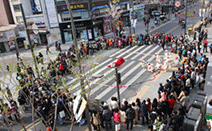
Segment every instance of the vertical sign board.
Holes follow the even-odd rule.
[[[50,26],[50,28],[58,27],[59,25],[57,16],[57,12],[56,12],[54,0],[45,0],[45,2],[47,10],[48,17]]]

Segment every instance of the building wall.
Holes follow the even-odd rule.
[[[7,14],[7,10],[5,9],[9,7],[6,5],[5,4],[5,0],[0,0],[0,19],[1,17],[0,21],[0,25],[9,25],[9,20]]]
[[[15,10],[14,12],[14,5],[19,5],[20,4],[20,0],[11,0],[9,1],[10,3],[9,2],[10,6],[13,18],[15,24],[19,24],[18,20],[17,22],[17,17],[22,17],[21,11],[16,12]]]
[[[9,24],[14,24],[14,20],[13,19],[11,10],[10,5],[8,0],[3,0],[4,2],[5,9],[7,14],[7,18],[9,22]]]

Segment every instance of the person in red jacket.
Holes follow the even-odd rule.
[[[62,62],[60,62],[59,67],[60,72],[63,77],[64,69]]]
[[[170,39],[168,35],[168,33],[165,38],[165,42],[167,47],[169,44],[169,39]]]
[[[132,36],[129,36],[129,43],[131,47],[132,45]]]
[[[175,104],[175,99],[174,101],[173,96],[169,96],[168,103],[169,103],[168,114],[170,116],[173,110],[173,108]]]

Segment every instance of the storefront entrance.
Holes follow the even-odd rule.
[[[0,53],[2,53],[6,52],[5,45],[4,47],[4,42],[0,42]]]
[[[47,44],[48,44],[47,37],[46,38],[46,33],[40,33],[39,36],[40,36],[40,40],[42,45]]]

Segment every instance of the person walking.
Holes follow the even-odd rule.
[[[130,129],[132,130],[133,128],[133,121],[135,118],[135,114],[136,116],[135,111],[132,107],[130,103],[129,106],[127,110],[126,111],[126,118],[127,116],[126,121],[127,125],[126,130],[129,130],[129,125],[131,125]]]

